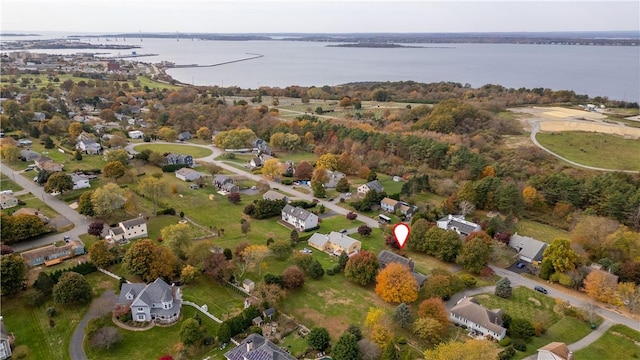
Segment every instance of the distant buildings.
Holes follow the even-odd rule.
[[[176,169],[175,175],[177,178],[183,181],[188,181],[188,182],[197,180],[197,179],[208,176],[190,168],[182,168],[177,170]]]
[[[18,200],[14,195],[5,193],[1,193],[3,194],[0,194],[0,207],[1,209],[5,209],[14,207],[18,205]]]
[[[289,354],[289,353],[261,335],[253,333],[248,336],[235,348],[224,354],[225,359],[230,360],[296,360],[296,358]]]
[[[192,156],[190,155],[185,155],[173,153],[169,153],[171,154],[166,155],[165,160],[166,164],[169,165],[179,165],[183,164],[188,166],[189,167],[193,167],[194,165],[194,161]]]

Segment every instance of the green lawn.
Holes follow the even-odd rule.
[[[614,325],[600,338],[585,348],[575,352],[574,357],[575,360],[599,360],[603,359],[616,360],[636,359],[640,357],[640,347],[638,344],[640,341],[640,332],[634,330],[623,325]]]
[[[182,287],[183,299],[194,302],[201,306],[207,304],[210,313],[222,320],[239,313],[243,308],[243,297],[231,289],[206,276],[199,276],[194,283]]]
[[[146,143],[135,146],[135,150],[139,152],[143,150],[147,149],[151,150],[155,152],[166,153],[168,152],[194,156],[194,158],[199,158],[208,156],[212,154],[212,150],[200,147],[186,145],[158,144],[149,144]]]
[[[16,183],[8,177],[6,175],[2,174],[0,178],[0,190],[4,191],[5,190],[11,190],[15,192],[19,191],[24,189],[21,187]]]
[[[34,208],[38,210],[43,214],[50,218],[52,218],[58,215],[58,213],[43,202],[42,199],[37,197],[30,193],[26,194],[20,195],[18,197],[21,201],[26,202],[24,206],[14,208],[10,209],[14,211],[23,207],[30,208]]]
[[[122,341],[111,348],[107,350],[99,350],[91,347],[86,338],[84,347],[88,359],[97,359],[101,360],[118,359],[156,359],[163,355],[170,354],[175,354],[174,349],[175,344],[180,341],[180,337],[179,333],[182,322],[187,319],[193,318],[197,311],[192,306],[182,306],[182,317],[180,321],[172,326],[164,327],[157,326],[145,331],[128,331],[123,329],[119,329],[122,336]],[[200,313],[200,317],[202,324],[206,329],[206,336],[214,336],[217,334],[218,324],[211,319]],[[217,347],[214,346],[202,347],[192,353],[190,358],[201,358],[208,355],[212,355]],[[111,315],[101,318],[101,323],[105,326],[114,326],[111,320]]]
[[[516,359],[521,359],[536,352],[538,348],[543,346],[553,341],[562,342],[569,344],[577,341],[591,332],[589,325],[585,322],[574,318],[565,316],[557,313],[553,310],[555,303],[554,299],[523,287],[519,287],[514,289],[511,297],[507,299],[500,298],[492,294],[485,294],[474,297],[484,306],[491,309],[501,309],[513,318],[529,319],[532,323],[541,322],[547,331],[541,336],[531,338],[527,345],[527,350],[524,352],[517,352]]]
[[[395,194],[400,192],[404,183],[404,181],[396,182],[393,181],[393,177],[385,174],[378,174],[378,181],[383,185],[385,192],[389,195]]]
[[[88,309],[88,305],[64,306],[53,302],[53,300],[48,300],[35,307],[28,306],[23,299],[24,293],[15,298],[2,297],[2,313],[7,330],[14,333],[16,337],[16,346],[25,345],[29,348],[30,355],[26,358],[35,360],[46,359],[70,359],[69,350],[69,345],[72,333]],[[106,289],[113,288],[116,283],[110,281],[108,277],[100,273],[95,273],[84,276],[92,285],[96,297]],[[55,325],[52,329],[44,310],[53,305],[59,313],[53,318]]]
[[[609,169],[632,170],[640,170],[640,143],[638,140],[628,139],[613,135],[588,132],[576,132],[548,133],[538,133],[536,137],[541,144],[550,150],[568,159],[581,164]],[[612,154],[625,154],[622,156],[612,156]]]
[[[569,238],[569,232],[552,226],[529,220],[520,220],[517,225],[517,234],[524,236],[528,236],[543,242],[550,243],[556,238]]]
[[[93,81],[88,78],[76,77],[69,74],[59,74],[55,76],[60,80],[58,82],[52,81],[54,79],[49,80],[49,76],[46,74],[32,75],[34,74],[22,74],[17,77],[18,81],[15,85],[20,86],[23,78],[30,79],[29,85],[35,85],[39,88],[45,88],[51,85],[54,87],[59,87],[65,80],[71,80],[75,83],[82,81],[86,82]],[[136,78],[139,82],[141,88],[147,86],[152,89],[161,89],[165,88],[171,90],[181,89],[180,86],[162,83],[156,81],[144,76],[140,76]],[[3,75],[0,80],[4,84],[9,84],[10,79],[14,78],[13,76]],[[132,90],[134,87],[132,81],[116,81],[121,85],[127,83]]]

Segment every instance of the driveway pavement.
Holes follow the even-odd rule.
[[[71,358],[73,360],[87,360],[87,358],[83,348],[84,331],[88,323],[91,319],[103,316],[110,312],[117,301],[117,297],[113,290],[107,290],[99,298],[94,299],[88,311],[76,328],[72,336],[69,349]]]

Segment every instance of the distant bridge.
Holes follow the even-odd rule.
[[[192,64],[178,65],[171,65],[167,67],[169,68],[184,68],[207,67],[212,67],[224,65],[239,62],[251,60],[263,57],[265,56],[262,54],[247,53],[248,55],[252,55],[252,56],[244,58],[213,64],[207,65]]]

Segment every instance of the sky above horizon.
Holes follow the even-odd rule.
[[[409,1],[335,0],[313,1],[309,0],[287,1],[255,0],[172,0],[112,0],[1,0],[0,5],[0,31],[5,32],[36,32],[40,31],[110,33],[137,32],[271,33],[422,32],[536,32],[559,31],[640,31],[640,1],[527,1],[519,0],[497,1],[445,1],[417,0]]]

